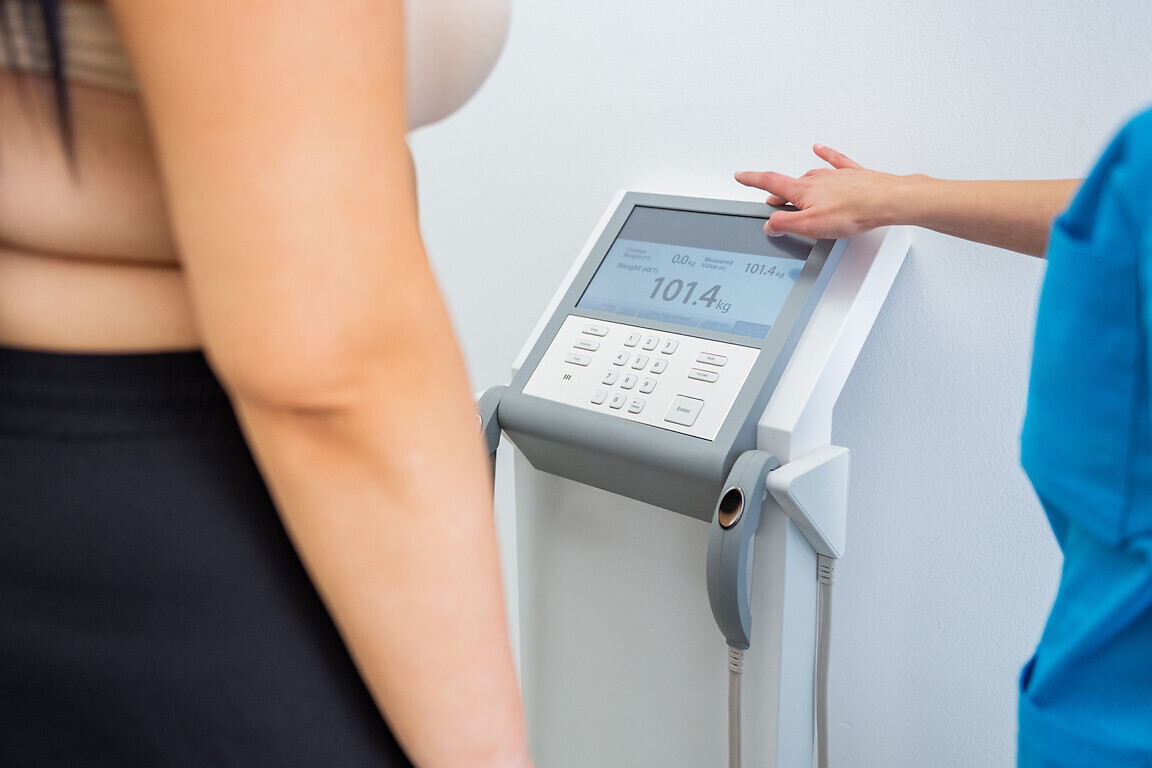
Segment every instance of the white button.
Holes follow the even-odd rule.
[[[574,343],[574,347],[585,351],[594,352],[600,349],[600,342],[587,339],[577,339]]]
[[[652,351],[656,349],[660,342],[659,336],[647,336],[644,340],[642,348],[647,351]]]
[[[672,339],[666,340],[661,350],[661,354],[670,355],[675,353],[678,347],[678,341]]]
[[[651,372],[655,374],[662,374],[667,368],[669,362],[665,359],[658,359],[653,362],[651,369]]]
[[[565,357],[565,362],[571,364],[581,366],[588,366],[591,362],[591,358],[585,355],[573,354],[567,354]]]
[[[609,391],[602,389],[595,391],[592,397],[591,402],[596,405],[600,405],[607,401]]]
[[[639,343],[641,338],[640,334],[636,333],[629,333],[624,343],[628,347],[635,347]]]
[[[594,336],[603,337],[609,333],[609,328],[606,326],[592,324],[584,326],[583,333]]]
[[[619,373],[615,371],[609,371],[602,377],[601,383],[608,386],[611,386],[615,384],[619,376]]]
[[[577,349],[582,349],[586,352],[593,352],[600,349],[600,342],[589,339],[577,339],[573,346]]]
[[[725,366],[729,360],[726,356],[709,353],[701,353],[697,358],[697,362],[711,365],[719,367]]]
[[[631,374],[627,374],[620,380],[620,386],[622,389],[629,390],[635,387],[638,380],[637,376]]]
[[[704,401],[679,395],[674,400],[665,417],[665,421],[689,427],[694,425],[704,405]]]
[[[644,394],[650,394],[655,390],[657,383],[655,379],[649,378],[645,378],[640,383],[639,391]]]
[[[720,376],[715,372],[698,369],[691,369],[688,373],[688,378],[695,380],[712,383],[716,382]]]
[[[628,408],[628,412],[632,414],[640,414],[646,404],[645,400],[637,398],[630,401]]]
[[[631,366],[634,370],[642,370],[648,365],[649,357],[645,355],[638,355],[632,363]]]
[[[625,351],[623,351],[616,354],[615,358],[613,360],[613,364],[619,366],[623,366],[627,364],[631,357],[629,353]]]
[[[609,402],[609,408],[618,410],[624,407],[628,400],[627,396],[621,393],[615,393]]]

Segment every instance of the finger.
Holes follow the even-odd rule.
[[[746,172],[737,172],[734,177],[740,184],[760,189],[782,198],[791,199],[796,191],[796,179],[776,172]]]
[[[790,201],[778,195],[769,195],[765,201],[767,205],[780,206],[787,205]]]
[[[765,225],[764,230],[770,236],[778,236],[787,234],[813,238],[834,237],[835,235],[827,230],[827,225],[820,225],[820,217],[809,210],[798,211],[778,211],[773,213]]]
[[[764,226],[765,233],[772,237],[788,234],[795,234],[794,228],[796,224],[795,219],[800,216],[802,212],[784,211],[777,211],[772,213],[768,220]]]
[[[863,169],[860,165],[850,158],[843,154],[835,150],[820,144],[815,144],[813,150],[817,156],[837,169]]]

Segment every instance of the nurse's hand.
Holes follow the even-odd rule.
[[[943,180],[920,174],[899,176],[866,169],[838,151],[816,144],[814,152],[832,167],[811,170],[797,179],[774,172],[740,172],[735,177],[740,183],[769,192],[768,203],[775,205],[790,203],[799,210],[773,212],[764,230],[771,235],[791,234],[815,238],[849,238],[880,226],[909,225],[924,227],[948,235],[1040,257],[1046,250],[1050,222],[1069,203],[1081,180]]]
[[[885,212],[890,194],[901,181],[901,177],[866,169],[843,154],[817,143],[813,148],[816,155],[832,167],[814,169],[797,178],[773,172],[738,172],[735,179],[742,184],[769,192],[767,203],[775,205],[790,203],[800,210],[793,212],[783,211],[774,213],[764,228],[769,235],[792,234],[815,238],[837,238],[850,237],[886,224]]]

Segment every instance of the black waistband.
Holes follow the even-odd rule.
[[[0,432],[11,434],[58,435],[125,435],[163,432],[232,418],[231,407],[221,387],[200,351],[139,354],[67,354],[0,348]]]

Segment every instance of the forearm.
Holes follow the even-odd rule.
[[[1035,256],[1042,256],[1046,250],[1051,222],[1067,205],[1079,184],[1079,180],[1001,181],[965,181],[943,180],[921,175],[893,178],[891,198],[885,214],[887,224],[908,224],[923,227],[946,234]]]
[[[339,406],[317,409],[280,408],[240,396],[237,407],[291,536],[372,693],[409,757],[419,766],[517,766],[528,764],[520,703],[506,629],[488,477],[461,365],[453,348],[420,359],[427,377],[411,380],[412,367],[403,359],[392,359],[376,373],[368,373]]]

